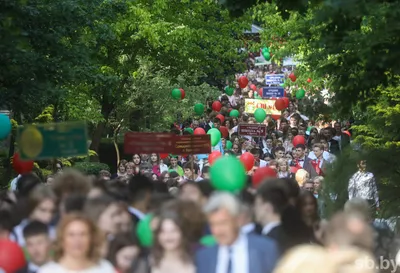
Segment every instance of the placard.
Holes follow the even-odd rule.
[[[238,134],[241,136],[262,137],[265,137],[267,134],[267,126],[263,124],[239,124],[238,127]]]
[[[285,75],[283,74],[268,74],[266,75],[265,76],[265,81],[266,85],[279,85],[284,83],[285,79]]]
[[[275,100],[261,100],[249,99],[245,99],[245,112],[250,114],[254,114],[255,110],[259,108],[261,108],[265,110],[267,114],[272,115],[281,115],[281,111],[277,110],[275,107]]]
[[[282,87],[263,87],[262,90],[262,97],[265,98],[277,98],[284,97],[284,88]]]

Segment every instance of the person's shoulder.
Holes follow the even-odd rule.
[[[276,244],[274,240],[270,238],[261,235],[255,234],[248,234],[247,236],[249,243],[257,247],[264,248],[275,247]]]
[[[217,248],[218,248],[217,244],[216,246],[208,246],[199,248],[196,252],[196,258],[199,259],[206,257],[212,253]]]
[[[46,264],[42,266],[41,266],[37,273],[59,273],[64,272],[63,268],[57,263],[55,262],[50,262]]]
[[[103,259],[101,260],[100,260],[96,268],[96,272],[107,273],[115,273],[115,270],[111,263],[108,261]]]

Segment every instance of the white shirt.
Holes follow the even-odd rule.
[[[263,235],[267,235],[270,231],[281,224],[280,222],[272,222],[270,223],[269,223],[263,227],[262,232]]]
[[[160,171],[160,173],[163,173],[164,171],[168,171],[168,166],[167,165],[162,163],[162,164],[159,165]]]
[[[128,209],[130,213],[135,215],[139,220],[143,220],[141,219],[145,218],[146,215],[142,212],[133,207],[128,207]]]
[[[243,234],[240,234],[235,242],[230,246],[232,249],[231,257],[232,267],[232,273],[249,273],[249,258],[248,243],[247,236]],[[217,260],[216,273],[225,273],[228,271],[229,253],[229,246],[219,246]]]
[[[259,165],[260,168],[265,167],[268,165],[266,161],[260,159],[260,167]]]
[[[329,163],[332,163],[334,160],[335,162],[336,156],[326,151],[324,151],[322,157],[323,155],[323,159]],[[312,159],[313,160],[317,159],[313,151],[311,151],[308,156],[308,158]],[[322,164],[322,160],[320,164],[321,166]]]
[[[241,231],[242,233],[247,234],[253,232],[255,229],[255,224],[253,223],[249,223],[241,227]]]
[[[63,267],[57,263],[55,262],[50,262],[41,267],[37,273],[115,273],[115,269],[113,267],[109,262],[105,260],[101,260],[97,265],[85,270],[68,270]]]
[[[17,189],[17,183],[19,179],[21,176],[20,174],[12,180],[10,184],[10,188],[12,191],[16,191]]]

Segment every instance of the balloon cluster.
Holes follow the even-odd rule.
[[[262,55],[266,61],[270,61],[272,56],[271,55],[270,49],[268,47],[264,47],[261,52],[262,54]]]
[[[179,88],[174,88],[171,92],[171,96],[176,100],[183,100],[185,97],[185,91],[181,88],[177,89]]]

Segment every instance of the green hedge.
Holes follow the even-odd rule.
[[[103,163],[95,162],[78,162],[72,167],[88,175],[95,175],[97,176],[101,170],[105,170],[110,171],[110,169],[108,165]]]

